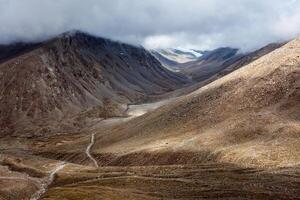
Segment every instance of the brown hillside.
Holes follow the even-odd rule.
[[[0,64],[0,125],[1,129],[0,135],[13,134],[28,137],[32,135],[46,135],[52,132],[73,132],[85,126],[89,126],[89,117],[98,119],[118,116],[122,116],[127,104],[144,101],[150,97],[177,89],[190,82],[187,78],[167,70],[145,49],[100,38],[98,38],[79,32],[65,34],[52,40],[36,46],[22,48],[17,45],[6,49],[10,57],[13,52],[23,52]]]
[[[202,156],[203,158],[249,166],[250,165],[263,167],[299,165],[300,161],[300,126],[299,122],[300,118],[300,39],[296,39],[279,49],[224,77],[173,103],[121,126],[114,128],[111,133],[107,133],[102,137],[103,132],[99,131],[99,138],[95,146],[95,153],[99,153],[99,162],[101,162],[101,154],[113,155],[114,160],[128,159],[125,163],[130,164],[146,163],[151,164],[157,163],[168,164],[169,159],[176,164],[176,159],[183,163],[186,156],[195,154],[197,158],[189,157],[190,162]],[[138,154],[148,155],[137,159]],[[189,155],[183,152],[191,152]],[[164,155],[170,155],[168,159]],[[173,153],[175,157],[170,157]]]

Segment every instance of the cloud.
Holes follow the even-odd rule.
[[[246,50],[257,48],[267,43],[290,39],[300,34],[300,3],[296,0],[224,0],[135,0],[60,0],[0,0],[0,43],[10,43],[16,41],[31,41],[42,40],[69,30],[76,29],[89,32],[93,34],[136,44],[141,44],[149,48],[170,47],[189,47],[205,49],[215,48],[221,46],[229,46],[236,47]]]

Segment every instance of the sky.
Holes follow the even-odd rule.
[[[44,40],[70,30],[81,30],[96,35],[137,45],[142,45],[147,48],[174,48],[178,47],[205,50],[228,46],[238,48],[246,51],[255,49],[271,42],[275,42],[289,40],[300,35],[300,0],[0,0],[0,44],[7,44],[19,41],[30,42]]]

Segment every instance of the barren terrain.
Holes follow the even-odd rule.
[[[0,140],[0,199],[52,199],[126,199],[130,200],[147,199],[251,199],[255,200],[276,199],[300,199],[300,89],[300,39],[296,39],[276,50],[233,72],[206,85],[199,83],[193,86],[184,86],[180,75],[169,79],[178,83],[181,87],[173,88],[172,83],[168,83],[169,89],[160,84],[162,90],[167,91],[156,94],[149,94],[148,101],[130,103],[128,99],[117,103],[119,115],[102,117],[93,109],[76,113],[76,118],[88,118],[93,122],[74,131],[56,131],[51,128],[51,134],[41,131],[37,134],[20,134],[25,130],[12,134],[2,134]],[[60,122],[66,122],[70,127],[70,120],[62,118]],[[168,71],[170,77],[176,76]],[[5,68],[3,63],[0,67]],[[200,87],[194,91],[196,86]]]

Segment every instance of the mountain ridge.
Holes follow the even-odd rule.
[[[152,96],[158,95],[181,87],[191,82],[182,75],[170,71],[166,69],[149,53],[144,49],[118,42],[114,42],[103,38],[99,38],[80,32],[72,32],[71,34],[67,33],[38,45],[24,51],[16,57],[0,63],[0,80],[2,84],[2,91],[0,100],[2,105],[0,109],[1,119],[1,126],[6,130],[13,129],[15,125],[19,123],[24,124],[20,127],[30,127],[30,124],[35,124],[39,119],[43,119],[38,126],[32,130],[23,131],[30,135],[37,128],[47,121],[53,121],[62,120],[66,114],[70,116],[85,110],[94,109],[97,117],[102,117],[123,116],[124,106],[127,104],[144,100]],[[47,129],[43,128],[39,132],[47,132]]]

